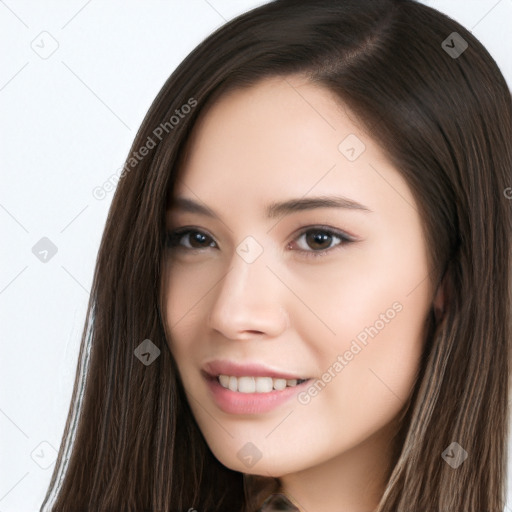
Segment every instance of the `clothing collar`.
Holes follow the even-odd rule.
[[[282,491],[279,481],[277,478],[258,475],[244,474],[244,489],[246,505],[246,512],[300,512],[299,510]]]

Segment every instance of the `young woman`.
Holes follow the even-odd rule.
[[[328,512],[503,512],[505,501],[511,327],[512,165],[512,103],[510,90],[492,57],[469,31],[436,10],[409,0],[276,0],[233,19],[201,43],[176,69],[155,99],[134,141],[113,200],[99,252],[70,411],[54,474],[42,511],[196,511],[249,512],[277,510]]]

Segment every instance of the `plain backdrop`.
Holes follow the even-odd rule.
[[[0,0],[0,46],[4,48],[0,77],[1,172],[0,209],[3,243],[0,271],[1,339],[0,378],[0,512],[38,512],[53,471],[71,396],[81,336],[97,252],[113,191],[107,191],[101,199],[92,192],[106,183],[123,164],[140,123],[161,86],[182,59],[211,32],[235,16],[265,2],[256,0],[106,1],[81,0],[36,2],[32,1]],[[473,32],[493,55],[512,89],[512,0],[424,1],[453,18]]]

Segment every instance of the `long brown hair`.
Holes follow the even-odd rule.
[[[57,512],[95,511],[255,511],[244,497],[243,474],[226,468],[212,455],[191,413],[165,336],[163,317],[165,297],[161,284],[165,231],[164,214],[176,177],[182,151],[199,114],[221,94],[232,88],[249,86],[266,77],[301,73],[320,86],[329,88],[347,105],[401,173],[414,193],[427,237],[433,279],[444,286],[448,297],[443,315],[429,314],[425,351],[402,429],[396,436],[395,456],[378,512],[503,512],[505,498],[512,294],[511,284],[512,206],[512,95],[495,61],[473,34],[444,14],[411,0],[277,0],[247,12],[224,25],[196,47],[171,75],[152,104],[136,136],[114,196],[100,246],[82,339],[72,400],[56,465],[42,509]],[[456,441],[469,456],[456,470],[441,456]],[[148,338],[161,354],[146,366],[133,352]]]

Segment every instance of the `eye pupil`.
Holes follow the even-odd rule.
[[[312,245],[319,244],[325,243],[326,241],[328,242],[326,246],[316,247],[320,249],[325,249],[329,247],[331,243],[332,236],[324,232],[318,231],[313,231],[306,235],[307,242]]]
[[[207,238],[207,236],[199,232],[195,231],[189,233],[190,240],[190,244],[194,247],[194,242],[198,242],[199,244],[198,248],[202,248],[204,243]]]

